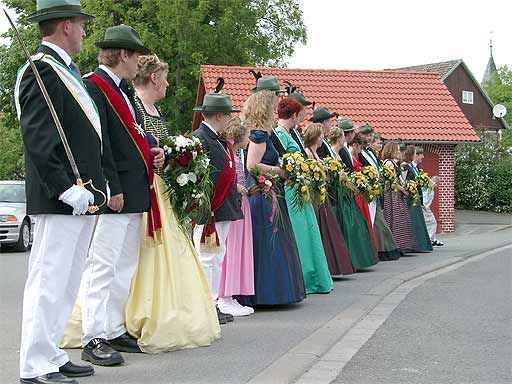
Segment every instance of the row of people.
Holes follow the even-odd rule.
[[[168,67],[155,56],[150,56],[135,29],[124,25],[108,28],[104,39],[97,43],[99,68],[82,79],[71,55],[80,52],[84,22],[93,17],[82,12],[79,0],[37,1],[37,11],[27,19],[37,23],[44,39],[33,61],[52,99],[68,143],[62,142],[31,67],[26,63],[17,74],[15,97],[26,154],[27,210],[35,219],[36,226],[24,298],[20,367],[21,383],[78,383],[73,377],[94,375],[93,367],[74,364],[60,347],[83,347],[82,360],[106,367],[123,363],[121,352],[160,352],[208,345],[220,337],[219,323],[231,322],[234,316],[251,315],[254,306],[298,303],[311,293],[328,293],[334,288],[332,276],[347,275],[376,264],[381,259],[397,257],[401,251],[421,251],[423,242],[418,239],[421,229],[420,214],[404,205],[404,195],[385,190],[381,215],[378,204],[371,210],[361,196],[346,188],[336,187],[323,204],[296,205],[293,188],[287,184],[280,157],[301,152],[306,158],[322,160],[326,155],[341,160],[348,171],[356,172],[361,168],[360,155],[367,145],[349,119],[342,119],[333,127],[333,115],[325,108],[318,108],[302,134],[298,129],[305,117],[308,103],[302,94],[292,93],[281,99],[278,79],[262,77],[241,111],[241,120],[231,119],[234,111],[230,97],[219,93],[206,95],[203,104],[195,108],[205,119],[195,134],[210,159],[213,190],[210,215],[197,219],[192,237],[180,226],[167,195],[168,187],[163,180],[164,151],[157,144],[170,136],[156,103],[166,95]],[[248,192],[255,183],[254,170],[280,175],[275,201]],[[78,173],[95,185],[94,193],[82,186],[73,176]],[[394,223],[407,215],[408,233]],[[400,177],[413,178],[415,169],[406,167]],[[73,154],[78,169],[71,167],[66,148]],[[133,81],[137,94],[131,94],[127,81]],[[397,166],[394,152],[388,160]],[[275,128],[276,109],[279,121]],[[95,203],[99,210],[89,209]]]

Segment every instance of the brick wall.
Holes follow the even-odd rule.
[[[454,188],[455,184],[455,170],[454,145],[438,145],[439,149],[439,176],[440,178],[437,192],[439,207],[439,219],[440,232],[453,232],[455,229],[455,209],[454,205],[455,199],[455,193]]]
[[[432,205],[432,210],[436,217],[438,224],[437,232],[453,232],[455,228],[454,190],[455,174],[454,145],[444,145],[424,144],[425,154],[425,158],[421,167],[432,176],[438,175],[440,179],[436,192],[435,200]]]

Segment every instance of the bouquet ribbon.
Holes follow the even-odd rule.
[[[270,222],[273,222],[275,217],[277,205],[277,198],[276,194],[274,190],[271,191],[272,197],[271,214],[269,218]]]

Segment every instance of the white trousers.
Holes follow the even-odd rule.
[[[20,378],[31,378],[54,372],[58,372],[60,367],[69,361],[68,354],[59,348],[66,324],[71,314],[78,292],[85,261],[97,218],[93,216],[39,215],[34,216],[35,224],[33,244],[29,260],[28,273],[24,291],[21,341],[20,354]]]
[[[203,225],[196,226],[193,235],[194,243],[207,280],[214,300],[218,299],[218,293],[223,260],[226,252],[226,240],[231,221],[216,222],[216,229],[219,240],[219,247],[216,248],[214,252],[205,252],[200,246],[201,235],[203,230]]]
[[[377,203],[374,199],[369,205],[369,209],[371,218],[372,225],[374,225],[376,214]]]
[[[82,345],[87,345],[92,338],[113,339],[125,333],[125,308],[132,279],[136,270],[140,248],[142,212],[132,214],[107,214],[99,217],[87,260],[80,288],[80,297],[82,312],[82,324],[83,330]]]
[[[422,207],[424,217],[428,233],[429,233],[430,240],[432,241],[436,240],[436,236],[437,222],[435,216],[432,211],[430,207]]]

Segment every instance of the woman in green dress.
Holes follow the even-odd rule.
[[[415,206],[409,206],[409,211],[411,219],[412,227],[415,237],[417,245],[416,252],[432,252],[433,250],[423,214],[422,208],[422,194],[421,187],[417,187],[420,199]],[[415,163],[414,160],[416,153],[416,149],[414,145],[409,145],[404,152],[404,160],[401,166],[402,175],[402,179],[406,181],[413,180],[415,181],[420,172]]]
[[[356,271],[362,269],[370,267],[377,264],[376,252],[369,228],[361,211],[357,205],[352,191],[347,188],[343,188],[339,187],[336,191],[331,192],[332,203],[335,215],[346,242],[352,261],[353,266]],[[332,153],[336,158],[336,160],[341,161],[340,151],[343,149],[345,141],[343,128],[334,125],[329,132],[328,139]]]
[[[305,207],[301,208],[294,206],[293,199],[295,192],[290,186],[285,186],[285,197],[294,233],[295,233],[305,284],[307,294],[316,293],[329,293],[333,288],[333,281],[330,274],[320,232],[312,204],[308,203]],[[290,98],[283,98],[278,105],[278,112],[279,122],[275,132],[286,152],[290,153],[301,152],[300,148],[290,135],[290,129],[296,126],[299,113],[302,111],[303,107],[298,101]]]

